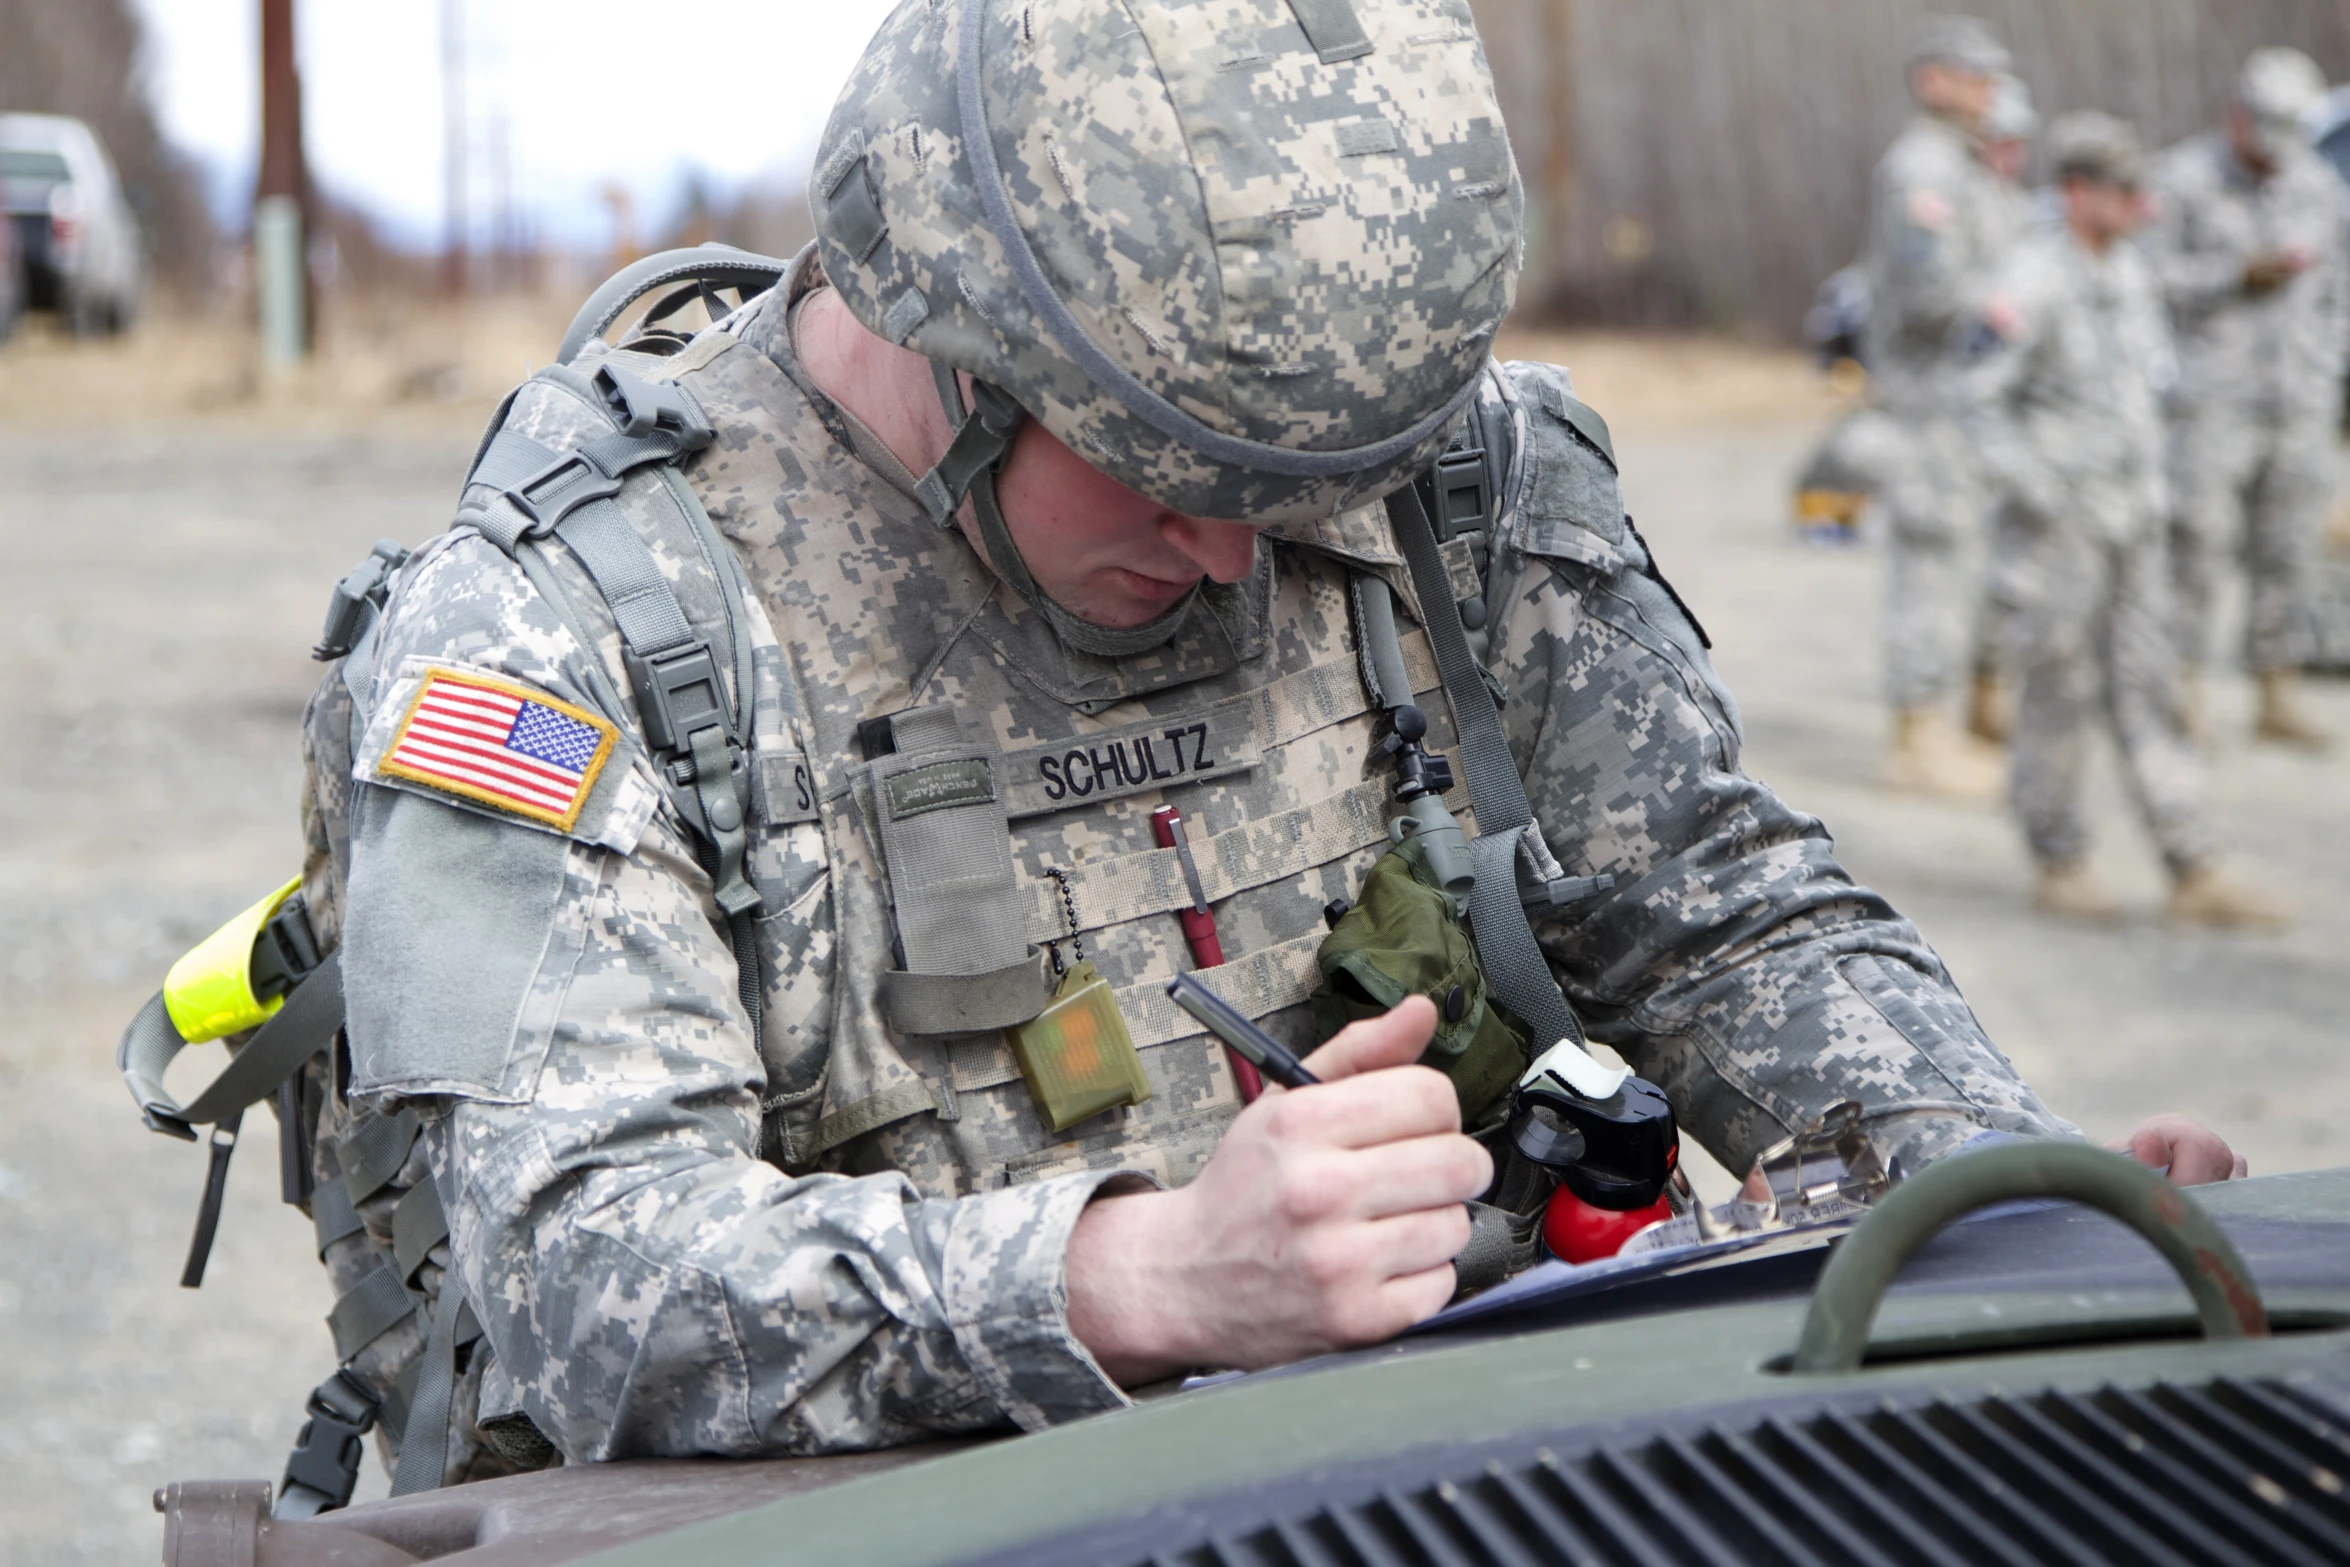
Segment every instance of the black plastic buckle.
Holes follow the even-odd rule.
[[[622,479],[603,470],[581,450],[566,454],[504,492],[505,498],[530,521],[522,536],[529,537],[552,532],[571,512],[592,501],[610,498],[622,488]]]
[[[329,662],[347,655],[364,631],[368,613],[381,608],[388,593],[389,577],[409,558],[409,551],[387,539],[378,541],[367,558],[339,581],[332,593],[321,637],[310,653],[315,661]]]
[[[324,1500],[292,1516],[305,1516],[348,1506],[364,1457],[364,1437],[380,1417],[380,1400],[340,1369],[311,1392],[304,1420],[279,1487],[281,1516],[298,1486]]]
[[[707,642],[697,642],[672,652],[648,657],[624,647],[623,654],[649,744],[661,757],[674,757],[690,751],[692,735],[713,725],[722,726],[731,749],[737,736],[720,670]]]
[[[307,914],[306,901],[300,891],[289,896],[271,915],[255,938],[249,961],[249,981],[256,998],[288,995],[323,959]]]
[[[1426,716],[1416,705],[1405,702],[1390,711],[1391,731],[1380,744],[1380,751],[1392,758],[1395,769],[1395,798],[1406,804],[1427,794],[1442,795],[1451,791],[1456,783],[1449,760],[1441,751],[1428,751],[1421,743],[1427,732]]]
[[[1492,518],[1492,492],[1483,447],[1469,446],[1450,449],[1438,458],[1432,469],[1431,515],[1440,539],[1448,540],[1464,532],[1488,528]]]
[[[648,382],[608,362],[597,370],[593,383],[617,419],[623,435],[640,438],[661,430],[671,436],[683,452],[697,451],[708,445],[715,436],[695,402],[680,388],[672,382]]]

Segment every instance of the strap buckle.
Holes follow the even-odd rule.
[[[1449,540],[1460,534],[1485,528],[1491,523],[1493,506],[1492,487],[1486,465],[1486,452],[1482,446],[1460,446],[1446,451],[1437,459],[1431,471],[1431,515],[1440,539]]]
[[[321,637],[310,653],[314,660],[327,663],[348,655],[363,633],[371,611],[380,611],[389,592],[389,576],[408,560],[410,552],[390,539],[378,540],[368,557],[338,582],[331,595]]]
[[[529,522],[521,534],[526,537],[551,533],[570,513],[595,500],[608,499],[621,491],[623,479],[605,471],[583,451],[574,449],[502,493]]]
[[[691,751],[693,735],[714,725],[722,728],[730,748],[737,744],[737,734],[718,664],[708,643],[700,640],[669,652],[646,655],[624,646],[623,655],[649,744],[661,757],[674,757]]]
[[[250,985],[257,998],[286,996],[321,963],[323,957],[308,915],[304,895],[295,891],[268,918],[253,945],[249,967]]]
[[[661,431],[672,437],[681,452],[697,451],[709,445],[715,435],[693,399],[673,382],[649,382],[608,362],[598,368],[593,383],[618,421],[622,435],[639,438]]]
[[[306,1418],[287,1462],[274,1515],[283,1518],[304,1518],[348,1506],[364,1457],[364,1436],[378,1422],[382,1402],[345,1370],[339,1370],[312,1391],[305,1408]]]

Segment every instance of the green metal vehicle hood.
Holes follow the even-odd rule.
[[[696,1562],[924,1567],[984,1557],[1097,1520],[1120,1518],[1192,1497],[1425,1448],[1470,1446],[1692,1410],[1720,1413],[1767,1406],[2027,1388],[2066,1391],[2217,1376],[2288,1380],[2350,1377],[2350,1286],[2268,1291],[2277,1337],[2231,1343],[2201,1342],[2183,1291],[2173,1288],[1894,1295],[1880,1317],[1870,1364],[1851,1374],[1795,1376],[1782,1369],[1796,1341],[1805,1305],[1780,1299],[1509,1336],[1227,1383],[727,1516],[595,1557],[600,1567]],[[2226,1220],[2350,1221],[2350,1170],[2252,1180],[2196,1192],[2206,1210]]]

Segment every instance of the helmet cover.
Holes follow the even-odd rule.
[[[1317,519],[1395,488],[1434,459],[1473,387],[1516,290],[1523,200],[1482,48],[1463,0],[905,0],[878,32],[845,87],[822,141],[811,193],[824,272],[860,321],[875,333],[1003,388],[1036,420],[1111,477],[1185,514],[1261,522]]]

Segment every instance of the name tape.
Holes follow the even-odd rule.
[[[1020,818],[1181,783],[1200,782],[1254,768],[1262,761],[1262,749],[1249,702],[1223,704],[1190,721],[1148,720],[1052,744],[1007,751],[1001,757],[1008,817]]]

